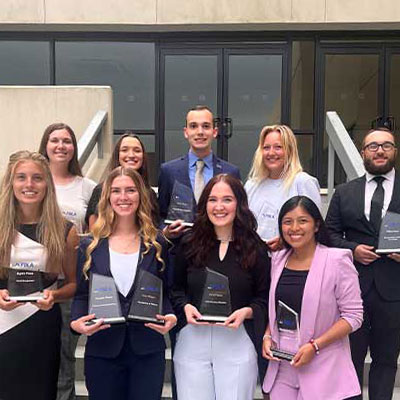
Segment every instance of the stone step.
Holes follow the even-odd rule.
[[[76,400],[88,400],[88,394],[85,385],[83,381],[77,381],[75,385],[76,393]],[[164,385],[162,395],[162,400],[168,400],[172,399],[172,393],[171,384],[169,383],[164,383]],[[254,399],[255,400],[259,400],[263,399],[261,389],[258,385],[256,391],[256,393]]]
[[[84,343],[80,342],[77,347],[75,355],[76,355],[76,380],[80,381],[84,381],[84,364],[83,360],[84,356]],[[166,368],[164,382],[171,382],[171,349],[167,348],[165,353],[166,361]],[[368,354],[365,361],[364,374],[364,383],[368,385],[368,377],[371,361],[370,355]],[[396,376],[395,386],[400,388],[400,364]],[[400,363],[400,357],[399,359],[399,365]]]
[[[86,337],[81,337],[78,343],[75,355],[76,357],[76,384],[75,384],[77,396],[77,400],[88,400],[87,392],[84,381],[84,348],[86,341]],[[164,380],[163,394],[162,400],[172,399],[171,384],[171,366],[172,362],[171,357],[171,350],[168,346],[165,353],[166,363],[166,370]],[[394,388],[393,400],[400,400],[400,364],[398,370],[396,377],[395,390]],[[368,375],[371,362],[370,354],[368,354],[365,361],[364,376],[364,384],[368,385]],[[257,389],[255,399],[263,399],[260,387],[258,385]],[[368,400],[367,387],[365,387],[363,399]],[[169,347],[169,342],[167,339],[167,344]],[[400,357],[399,359],[399,365],[400,363]]]

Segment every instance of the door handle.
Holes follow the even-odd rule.
[[[223,125],[225,134],[225,137],[229,139],[230,138],[232,137],[233,133],[233,123],[231,118],[225,118],[224,121]]]
[[[221,126],[221,118],[217,117],[213,119],[214,128],[218,129],[218,135],[216,136],[221,136],[221,131],[222,133]]]

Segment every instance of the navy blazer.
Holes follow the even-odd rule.
[[[107,329],[98,332],[88,338],[84,355],[107,358],[113,358],[119,355],[124,343],[125,336],[129,335],[131,347],[134,353],[141,355],[148,354],[165,350],[164,336],[149,328],[145,327],[143,323],[137,322],[127,322],[123,324],[116,324]],[[163,297],[163,314],[174,313],[168,298],[169,287],[173,283],[168,261],[168,246],[166,240],[160,235],[157,240],[162,246],[162,252],[161,256],[165,263],[165,269],[161,272],[162,265],[156,258],[156,252],[153,246],[148,253],[144,254],[145,246],[141,242],[139,260],[137,270],[142,269],[159,276],[163,281],[164,292]],[[87,237],[82,239],[78,250],[77,269],[77,290],[73,302],[71,312],[71,321],[88,314],[89,288],[89,280],[85,278],[82,272],[83,266],[86,260],[86,250],[93,238]],[[106,238],[101,240],[96,248],[92,253],[92,259],[89,273],[92,272],[111,277],[109,248],[108,239]],[[129,311],[135,286],[135,281],[127,296],[118,293],[121,306],[122,314],[126,317]]]
[[[192,187],[189,175],[189,159],[188,154],[181,157],[162,164],[161,166],[158,184],[158,200],[161,220],[167,219],[166,218],[174,184],[176,180],[192,189]],[[213,162],[213,176],[223,173],[229,174],[241,180],[239,168],[217,157],[213,154],[212,158]],[[193,204],[197,204],[196,203],[193,195]]]

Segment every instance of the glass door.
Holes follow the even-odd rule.
[[[218,139],[214,141],[213,150],[218,156],[236,165],[240,168],[243,179],[247,176],[257,144],[260,130],[265,125],[286,121],[288,117],[288,110],[286,98],[287,54],[286,45],[279,44],[275,46],[237,48],[233,47],[205,47],[196,49],[184,47],[180,48],[165,48],[160,51],[159,136],[158,140],[160,161],[167,161],[186,153],[188,148],[183,132],[187,110],[198,104],[207,105],[213,110],[219,132]]]
[[[388,48],[386,51],[386,70],[385,75],[386,79],[385,84],[385,107],[384,116],[388,117],[389,116],[394,118],[395,124],[394,132],[396,136],[397,146],[400,146],[400,70],[400,48]],[[396,168],[400,168],[400,158],[396,157]]]
[[[341,119],[358,149],[366,132],[370,129],[371,123],[378,115],[383,115],[383,53],[382,49],[369,46],[365,48],[357,48],[350,46],[341,48],[329,47],[323,49],[320,55],[322,63],[321,74],[321,91],[318,116],[319,122],[318,136],[320,141],[319,162],[319,172],[320,183],[323,188],[326,184],[327,180],[328,152],[328,139],[325,129],[325,117],[327,111],[336,111]],[[336,163],[335,182],[340,183],[345,181],[345,175],[339,163]]]
[[[242,178],[245,180],[251,166],[254,153],[257,147],[259,134],[263,126],[277,124],[287,120],[286,82],[287,66],[285,50],[280,48],[254,49],[250,51],[242,49],[227,49],[225,53],[224,66],[225,89],[224,96],[224,118],[225,124],[229,130],[222,138],[223,154],[226,159],[240,168]]]
[[[201,51],[190,51],[186,49],[173,49],[162,51],[161,56],[161,94],[160,127],[159,144],[161,152],[161,161],[168,161],[188,152],[188,145],[183,133],[186,115],[189,109],[199,104],[209,106],[217,117],[217,107],[220,88],[219,81],[221,57],[218,51],[213,50]],[[212,151],[217,152],[217,146],[214,142]]]

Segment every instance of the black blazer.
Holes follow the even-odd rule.
[[[145,327],[143,323],[128,322],[124,324],[114,325],[110,328],[96,333],[88,338],[85,355],[107,358],[113,358],[119,355],[124,343],[125,335],[129,335],[132,351],[139,355],[148,354],[165,350],[164,336],[149,328]],[[151,248],[147,254],[143,254],[146,248],[141,244],[137,270],[141,268],[158,276],[163,279],[164,286],[163,303],[163,314],[173,313],[168,296],[169,288],[172,283],[171,271],[168,261],[168,248],[166,240],[160,236],[157,241],[162,245],[162,258],[165,263],[165,269],[160,273],[161,264],[155,257],[156,253],[155,248]],[[89,282],[82,274],[82,269],[86,259],[86,250],[92,239],[87,237],[82,239],[78,250],[77,273],[77,290],[73,301],[71,313],[71,321],[88,314]],[[111,277],[109,248],[108,239],[102,239],[92,254],[91,267],[89,271]],[[122,314],[127,317],[131,303],[135,285],[135,281],[126,298],[119,292]]]
[[[190,188],[192,188],[189,174],[189,158],[187,153],[186,155],[162,164],[161,166],[158,184],[158,200],[161,222],[167,217],[168,209],[174,184],[175,180],[176,180]],[[240,174],[239,169],[235,166],[217,157],[213,153],[213,176],[223,173],[231,174],[240,180]],[[196,203],[193,195],[193,203],[195,206]]]
[[[357,245],[362,244],[378,247],[379,232],[377,232],[366,218],[364,213],[365,197],[365,187],[366,177],[364,176],[338,186],[332,199],[329,207],[326,219],[326,223],[331,236],[332,245],[335,247],[346,248],[354,250]],[[400,301],[400,264],[381,254],[381,258],[366,266],[354,261],[356,267],[359,273],[361,290],[363,294],[367,293],[371,286],[374,282],[379,293],[386,301]],[[400,174],[396,171],[392,198],[387,211],[400,213]]]

